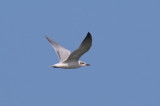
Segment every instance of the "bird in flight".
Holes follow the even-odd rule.
[[[90,33],[88,32],[85,38],[82,42],[78,49],[77,49],[71,53],[69,50],[58,44],[58,43],[51,39],[47,36],[46,37],[46,38],[52,46],[57,54],[60,60],[59,63],[52,65],[51,66],[51,67],[58,68],[70,69],[79,68],[84,66],[88,66],[91,64],[88,64],[85,62],[79,60],[81,56],[85,53],[91,48],[92,42],[92,37]]]

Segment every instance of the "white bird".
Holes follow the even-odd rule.
[[[51,66],[51,67],[58,68],[70,69],[79,68],[84,66],[88,66],[91,64],[88,64],[82,61],[79,61],[80,57],[89,50],[92,44],[92,37],[90,33],[88,32],[85,38],[82,42],[79,48],[72,52],[72,53],[68,50],[62,46],[58,44],[58,43],[46,36],[46,38],[51,44],[58,56],[60,60],[59,63],[52,65]]]

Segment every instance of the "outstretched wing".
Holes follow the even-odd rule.
[[[54,49],[58,56],[61,62],[64,62],[66,59],[67,61],[67,59],[71,53],[71,52],[62,46],[58,44],[58,43],[46,36],[46,38],[50,43]]]
[[[88,32],[86,37],[85,38],[82,42],[79,48],[70,54],[70,55],[66,61],[66,62],[69,61],[78,61],[81,56],[89,50],[92,44],[92,37],[90,33]]]

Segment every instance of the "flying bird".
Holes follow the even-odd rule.
[[[59,63],[52,65],[51,66],[51,67],[58,68],[70,69],[79,68],[84,66],[88,66],[91,64],[88,64],[85,62],[79,60],[81,56],[85,53],[91,48],[92,44],[92,37],[90,33],[88,32],[85,38],[82,42],[78,49],[77,49],[71,53],[69,50],[58,44],[58,43],[51,39],[47,36],[46,37],[46,38],[52,46],[57,54],[60,60]]]

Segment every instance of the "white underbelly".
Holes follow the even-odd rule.
[[[69,69],[80,68],[81,66],[77,63],[67,63],[67,65],[62,68]]]

